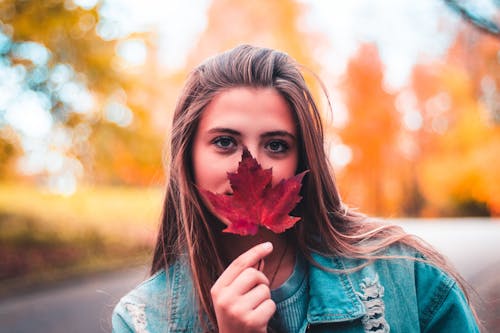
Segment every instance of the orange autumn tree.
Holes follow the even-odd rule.
[[[349,116],[348,124],[339,133],[343,142],[352,149],[352,160],[339,174],[340,189],[346,202],[351,205],[360,207],[362,211],[372,214],[388,216],[399,213],[402,191],[399,171],[401,158],[396,144],[400,127],[400,117],[394,105],[395,96],[383,89],[383,67],[376,46],[369,44],[364,44],[359,49],[356,55],[350,60],[342,85],[343,93]]]
[[[500,66],[497,58],[500,42],[493,37],[465,29],[458,36],[448,55],[446,63],[421,66],[414,71],[413,80],[413,89],[417,94],[427,123],[420,147],[425,153],[419,163],[418,181],[424,195],[428,202],[423,213],[428,216],[445,215],[500,215],[500,174],[497,169],[500,164],[500,135],[499,108]],[[434,103],[444,98],[445,104]]]

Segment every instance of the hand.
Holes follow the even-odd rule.
[[[230,332],[249,333],[266,332],[268,322],[276,310],[276,306],[271,297],[269,282],[266,276],[260,271],[255,268],[259,261],[271,253],[273,248],[271,243],[263,243],[255,246],[241,255],[232,262],[220,276],[211,289],[211,295],[214,306],[218,327],[220,333]]]

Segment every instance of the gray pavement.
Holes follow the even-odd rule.
[[[418,236],[430,244],[448,258],[465,279],[471,282],[478,277],[477,275],[493,266],[500,266],[500,219],[462,218],[464,219],[392,219],[391,222],[402,226],[407,232]]]
[[[0,300],[0,333],[21,333],[36,332],[65,333],[94,333],[111,332],[110,317],[113,307],[122,295],[139,283],[147,276],[147,267],[140,267],[76,280],[43,290]],[[500,220],[467,219],[461,220],[422,220],[399,219],[390,221],[400,225],[408,232],[421,237],[447,256],[459,271],[482,295],[486,295],[492,290],[500,290]],[[489,308],[490,312],[500,310]]]
[[[92,333],[111,332],[111,325],[110,318],[114,306],[121,296],[144,279],[148,275],[145,266],[116,272],[102,274],[65,283],[60,286],[55,286],[45,290],[40,290],[32,293],[0,300],[0,333],[26,333],[30,332],[65,333]]]

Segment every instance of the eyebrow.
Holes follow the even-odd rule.
[[[210,133],[208,134],[217,133],[226,133],[231,134],[237,136],[241,136],[241,133],[233,129],[228,128],[216,127],[214,128],[212,128],[206,132]]]
[[[287,131],[277,130],[279,131],[275,131],[267,132],[260,136],[265,137],[283,136],[285,136],[291,138],[292,140],[296,140],[295,136],[291,133]]]
[[[296,140],[296,136],[291,133],[287,131],[280,130],[276,130],[276,131],[265,132],[265,133],[261,135],[261,137],[265,137],[284,136],[291,138],[292,140]],[[214,133],[225,133],[230,134],[236,136],[241,136],[240,132],[230,128],[216,127],[209,130],[208,131],[209,134]]]

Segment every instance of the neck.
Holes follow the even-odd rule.
[[[264,265],[260,264],[260,269],[267,276],[271,283],[270,288],[274,289],[282,284],[292,273],[295,262],[295,248],[291,245],[284,234],[276,234],[262,227],[257,234],[253,236],[241,236],[232,234],[224,233],[220,236],[223,254],[228,263],[231,262],[244,252],[258,244],[268,241],[273,244],[273,252],[264,259]]]

